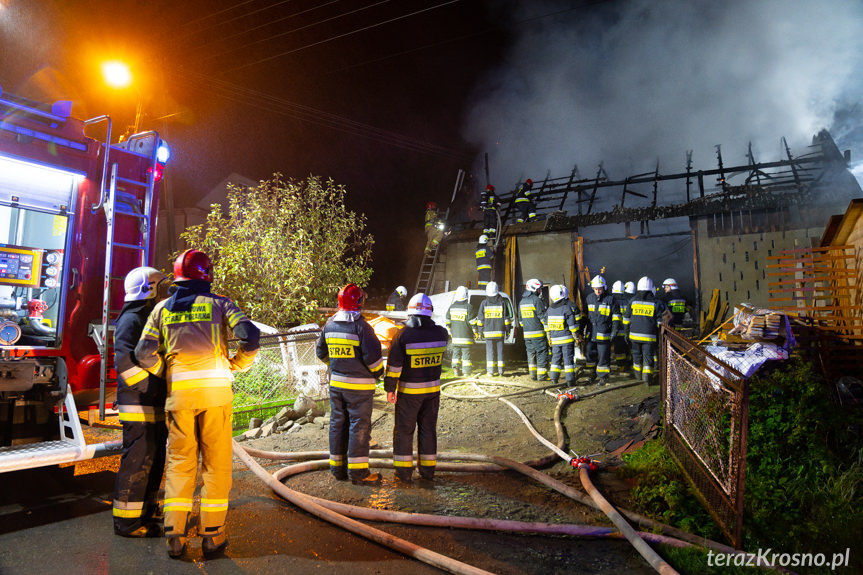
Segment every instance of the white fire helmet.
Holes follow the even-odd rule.
[[[481,234],[479,237],[478,242],[481,244],[486,244],[488,241],[488,236],[485,234]]]
[[[671,289],[677,289],[678,287],[676,280],[672,278],[668,278],[664,280],[662,285],[665,287],[669,287]]]
[[[623,282],[619,280],[613,283],[612,288],[612,293],[615,294],[620,294],[624,293],[623,290]]]
[[[418,293],[413,296],[408,303],[407,310],[408,315],[420,315],[430,317],[433,311],[433,304],[429,297],[423,293]]]
[[[563,285],[557,284],[549,287],[549,296],[551,301],[555,303],[564,299],[568,297],[568,289]]]
[[[631,281],[626,282],[626,283],[624,287],[624,292],[627,294],[634,294],[636,291],[636,284]]]
[[[640,278],[637,285],[637,291],[645,291],[654,292],[654,285],[652,280],[649,277],[645,276]]]
[[[463,301],[468,299],[468,291],[467,287],[463,286],[459,286],[455,293],[455,297],[456,301]]]
[[[532,291],[530,292],[537,293],[541,289],[543,284],[540,280],[534,278],[527,281],[526,286],[527,290]]]
[[[399,294],[400,297],[406,297],[407,293],[407,289],[403,286],[398,286],[395,291]]]
[[[167,281],[167,276],[160,271],[154,268],[145,266],[136,268],[129,272],[126,276],[124,282],[125,295],[124,302],[140,301],[157,298],[159,290],[159,286],[163,281]]]
[[[497,282],[491,281],[486,285],[486,295],[489,297],[493,297],[499,295],[499,290]]]
[[[605,279],[600,275],[596,275],[591,281],[591,288],[608,288]]]

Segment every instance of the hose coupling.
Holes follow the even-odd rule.
[[[570,459],[570,465],[574,468],[578,469],[582,467],[587,467],[589,471],[595,471],[599,469],[597,463],[586,456]]]

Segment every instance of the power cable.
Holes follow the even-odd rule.
[[[202,62],[219,56],[223,56],[254,45],[269,41],[310,28],[364,11],[390,2],[392,0],[382,0],[373,4],[356,9],[302,26],[260,39],[254,41],[243,45],[237,46],[219,53],[209,55],[201,59]],[[330,40],[325,41],[306,46],[293,50],[289,53],[303,49]],[[231,68],[225,71],[231,71],[248,66],[244,65],[239,67]],[[277,55],[259,61],[264,61],[281,56]]]
[[[316,46],[349,36],[371,29],[423,13],[455,3],[461,0],[451,0],[426,8],[360,28],[316,42],[309,44],[284,52],[228,69],[227,71],[233,71],[253,66]]]

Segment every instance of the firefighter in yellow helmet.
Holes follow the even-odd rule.
[[[156,517],[158,510],[158,495],[165,467],[167,429],[165,423],[165,407],[167,384],[163,377],[149,373],[138,365],[134,351],[149,315],[157,303],[167,295],[168,279],[163,273],[153,267],[138,267],[128,273],[124,281],[124,305],[117,318],[114,333],[114,361],[117,374],[117,408],[123,429],[123,451],[116,477],[112,511],[115,534],[127,537],[152,537],[161,535],[161,528]]]
[[[216,555],[228,545],[225,527],[232,477],[232,374],[250,369],[259,346],[259,330],[230,299],[212,293],[213,269],[210,259],[204,252],[192,249],[182,253],[174,262],[174,276],[178,289],[171,297],[158,304],[150,316],[136,348],[136,356],[141,366],[153,373],[160,373],[164,363],[168,385],[166,416],[168,427],[168,447],[164,510],[168,554],[173,558],[181,557],[186,546],[188,518],[192,511],[196,486],[199,453],[202,466],[202,482],[198,533],[202,536],[202,549],[205,555]],[[234,356],[228,354],[227,341],[231,334],[241,342]]]

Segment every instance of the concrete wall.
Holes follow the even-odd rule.
[[[570,271],[576,234],[568,232],[551,232],[517,236],[517,256],[515,296],[520,297],[524,283],[528,279],[537,278],[546,283],[561,283],[566,278],[567,287],[572,288],[569,284]],[[476,240],[451,240],[446,242],[445,277],[449,282],[451,291],[459,285],[476,286]],[[505,259],[504,250],[501,245],[493,264],[495,274],[493,279],[499,283],[503,291],[510,291],[503,288]]]
[[[730,235],[719,235],[708,230],[708,219],[702,218],[697,221],[696,230],[701,295],[703,306],[709,303],[713,289],[720,288],[720,296],[732,309],[735,304],[745,302],[761,307],[770,307],[768,283],[778,279],[771,279],[768,265],[777,263],[766,258],[780,255],[780,251],[813,246],[817,243],[824,230],[824,226],[775,231],[755,231],[747,233],[739,230]]]

